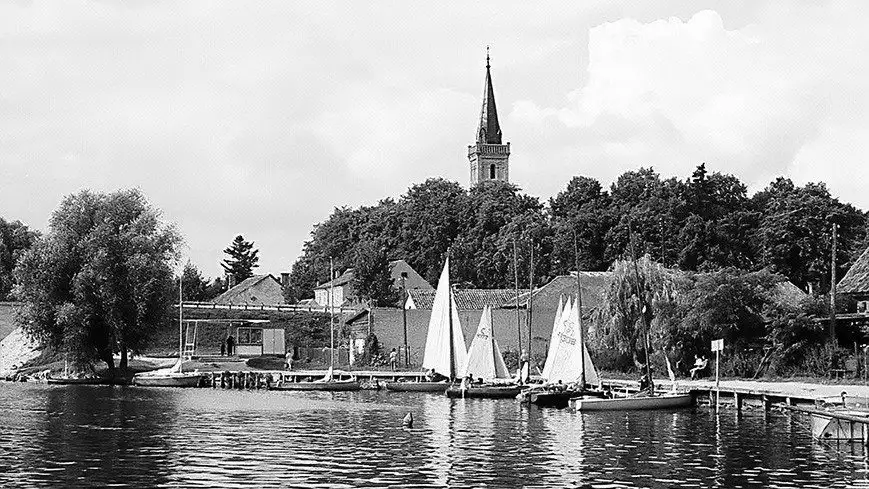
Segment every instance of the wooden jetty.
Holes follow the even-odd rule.
[[[327,374],[327,370],[225,370],[221,371],[211,371],[202,373],[204,381],[200,386],[205,387],[231,389],[269,389],[280,383],[294,383],[314,380],[322,378]],[[383,383],[402,380],[407,382],[418,381],[425,378],[425,372],[405,371],[351,371],[335,369],[332,376],[337,380],[346,380],[355,378],[361,382],[363,389],[372,390],[380,389]]]

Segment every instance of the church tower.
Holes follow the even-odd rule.
[[[480,182],[488,180],[496,180],[509,182],[509,165],[510,143],[502,144],[502,134],[498,119],[490,70],[490,61],[487,46],[486,67],[486,74],[481,114],[476,139],[476,144],[468,146],[468,156],[470,164],[470,187],[474,186]]]

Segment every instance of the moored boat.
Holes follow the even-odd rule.
[[[587,397],[591,398],[598,397],[603,397],[603,391],[584,389],[586,390],[567,389],[565,390],[538,390],[527,393],[528,401],[540,407],[551,407],[561,409],[569,407],[570,399],[580,397]]]
[[[677,393],[675,394],[664,394],[652,396],[645,395],[629,397],[605,398],[593,398],[585,397],[573,398],[569,401],[572,408],[579,412],[598,411],[643,410],[670,409],[689,407],[693,404],[693,396],[689,393]]]
[[[418,381],[400,382],[397,381],[393,382],[386,382],[385,384],[386,390],[396,392],[435,392],[444,393],[451,384],[446,381],[435,382],[423,381]]]
[[[446,395],[451,398],[475,398],[498,399],[513,399],[520,393],[523,387],[518,385],[475,385],[471,384],[470,386],[454,385],[449,387],[446,391]]]
[[[74,378],[70,377],[46,377],[46,382],[49,384],[64,385],[106,385],[110,383],[108,379],[97,377]]]

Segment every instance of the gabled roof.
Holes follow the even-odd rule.
[[[842,279],[837,285],[837,292],[845,294],[862,294],[869,293],[869,248],[867,248],[860,256]]]
[[[281,285],[277,278],[270,274],[263,275],[255,275],[246,279],[237,285],[228,290],[210,301],[219,304],[266,304],[270,305],[281,304],[285,302],[283,296]]]
[[[500,308],[505,303],[515,298],[516,291],[513,289],[453,289],[453,296],[458,310],[466,311],[469,310],[481,310],[487,305],[494,308]],[[423,289],[412,290],[408,289],[408,293],[409,297],[408,301],[412,301],[416,309],[429,310],[433,307],[436,291],[434,290],[421,290]],[[519,289],[520,295],[529,291],[526,289]]]
[[[576,295],[576,272],[571,272],[571,274],[558,276],[545,285],[534,290],[533,295],[534,304],[550,304],[554,305],[561,296]],[[580,276],[580,282],[582,286],[582,300],[584,309],[598,307],[613,274],[609,272],[595,272],[581,271]],[[527,308],[529,298],[531,294],[526,292],[520,295],[518,304],[520,308]],[[513,299],[504,304],[503,308],[516,308],[516,300]]]
[[[348,284],[352,281],[354,276],[353,272],[353,268],[348,268],[338,277],[328,282],[322,284],[315,287],[314,290],[319,290],[328,289],[332,287],[339,287]]]

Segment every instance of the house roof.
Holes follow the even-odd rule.
[[[500,308],[506,302],[515,298],[516,291],[513,289],[453,289],[453,296],[458,310],[481,310],[487,305],[494,308]],[[433,307],[436,291],[432,290],[418,289],[414,290],[408,289],[409,298],[413,303],[417,309],[429,310]],[[528,289],[519,289],[520,294],[527,293]]]
[[[389,262],[390,274],[393,280],[397,284],[401,279],[401,272],[408,272],[407,283],[407,289],[432,289],[431,285],[424,279],[408,264],[403,260],[394,260]],[[351,283],[354,277],[353,268],[348,268],[338,277],[331,281],[316,286],[313,290],[321,290],[328,289],[333,286],[338,287],[346,285]]]
[[[219,304],[237,304],[250,303],[273,304],[282,304],[284,301],[280,283],[277,278],[270,274],[263,275],[255,275],[246,279],[237,285],[226,291],[210,301]],[[266,281],[271,279],[271,283]]]
[[[867,248],[860,256],[837,285],[837,289],[839,293],[848,294],[854,294],[869,293],[869,248]]]
[[[593,308],[599,305],[612,276],[612,272],[595,272],[581,271],[580,276],[580,282],[582,286],[583,309]],[[533,295],[534,303],[550,303],[555,304],[559,297],[576,294],[576,272],[571,272],[571,274],[558,276],[545,285],[534,290]],[[531,293],[527,292],[519,296],[518,308],[527,308]],[[516,300],[514,298],[501,306],[505,308],[516,308]]]

